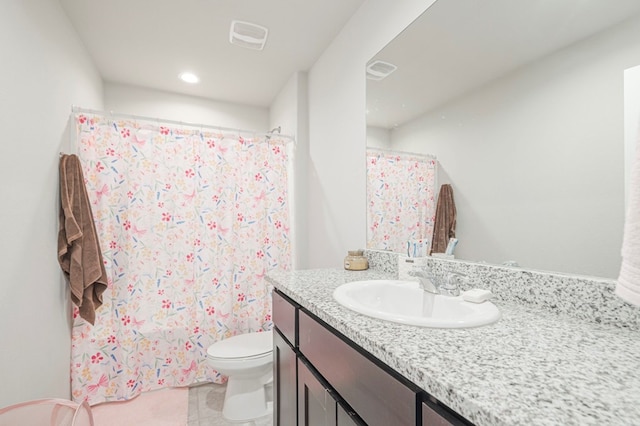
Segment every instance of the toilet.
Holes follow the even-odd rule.
[[[273,382],[273,339],[271,331],[237,335],[213,344],[207,349],[207,357],[209,365],[221,374],[229,377],[222,412],[225,419],[234,422],[243,422],[262,417],[272,412],[272,402],[267,400],[266,387]]]

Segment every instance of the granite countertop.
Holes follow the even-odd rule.
[[[502,311],[502,319],[493,325],[469,329],[434,329],[396,324],[367,317],[349,310],[333,300],[332,291],[345,282],[369,279],[394,279],[393,274],[372,270],[356,272],[339,269],[320,269],[271,274],[268,279],[278,289],[406,378],[478,426],[521,425],[640,425],[640,334],[636,331],[583,321],[539,308],[500,301],[493,301]]]

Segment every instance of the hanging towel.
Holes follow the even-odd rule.
[[[453,190],[450,184],[443,184],[440,189],[437,202],[435,218],[435,223],[433,236],[432,253],[445,253],[450,238],[455,237],[456,219],[456,209],[453,196]]]
[[[619,276],[616,287],[615,293],[624,300],[632,304],[640,306],[640,132],[636,145],[636,153],[631,174],[629,190],[629,200],[625,220],[622,249],[622,262]]]
[[[58,239],[58,259],[62,269],[69,280],[72,301],[79,309],[80,316],[93,325],[95,320],[95,310],[102,305],[102,294],[107,287],[107,278],[90,204],[79,159],[76,155],[63,155],[60,160],[60,190],[61,202]]]

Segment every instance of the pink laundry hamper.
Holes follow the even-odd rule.
[[[68,400],[60,399],[39,399],[16,404],[0,409],[0,426],[94,426],[93,417],[90,407],[86,401],[80,404]]]

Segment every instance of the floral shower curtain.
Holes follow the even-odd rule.
[[[222,382],[223,378],[207,366],[206,353],[208,345],[236,334],[271,329],[271,303],[264,275],[273,271],[290,269],[289,210],[287,188],[287,154],[284,140],[245,137],[229,132],[196,130],[182,126],[142,123],[132,120],[115,121],[99,115],[79,114],[75,116],[79,156],[81,160],[109,279],[103,306],[97,310],[95,327],[86,323],[74,308],[71,377],[73,399],[94,403],[131,398],[143,391],[172,386],[184,386],[200,381]]]
[[[407,242],[431,241],[435,219],[435,196],[436,160],[430,156],[369,149],[367,153],[367,225],[367,247],[396,252],[407,253]]]

